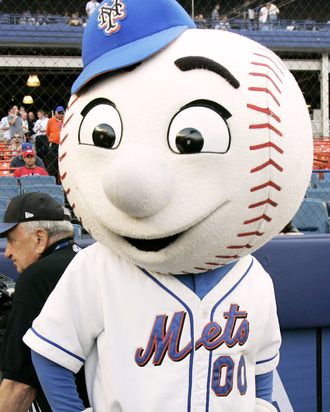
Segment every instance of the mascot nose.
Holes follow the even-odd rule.
[[[173,176],[168,166],[161,160],[154,156],[138,156],[134,155],[123,158],[117,158],[111,165],[104,176],[103,185],[106,194],[110,201],[123,212],[133,217],[142,218],[153,216],[165,208],[171,200],[174,188],[174,181]]]

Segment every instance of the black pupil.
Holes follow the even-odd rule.
[[[111,148],[114,146],[115,142],[115,138],[116,138],[114,129],[109,125],[107,124],[101,124],[96,127],[95,128],[92,135],[93,141],[96,146],[106,148]]]
[[[204,140],[200,132],[193,128],[185,128],[178,133],[176,137],[176,145],[180,153],[197,153],[201,152],[204,144]]]

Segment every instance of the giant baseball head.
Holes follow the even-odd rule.
[[[148,270],[163,273],[195,273],[208,271],[254,251],[279,232],[295,214],[303,198],[311,174],[312,146],[310,121],[305,102],[296,82],[281,60],[270,50],[242,36],[217,30],[196,30],[189,18],[175,1],[165,0],[138,2],[134,0],[109,0],[101,5],[91,18],[85,32],[83,56],[85,68],[73,87],[73,93],[66,116],[60,151],[60,167],[63,185],[74,210],[84,226],[99,241],[123,257]]]

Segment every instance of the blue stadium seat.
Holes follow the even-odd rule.
[[[29,176],[25,176],[20,178],[19,181],[21,185],[21,187],[23,187],[27,185],[42,184],[56,184],[56,178],[53,176],[46,176],[36,175],[33,175]]]
[[[30,185],[26,185],[22,186],[22,193],[32,192],[36,192],[47,193],[53,196],[63,196],[64,190],[63,192],[63,188],[61,185],[53,184],[34,184]]]
[[[302,203],[298,211],[293,219],[293,224],[299,231],[307,234],[316,233],[320,234],[329,233],[330,221],[327,209],[326,203],[320,199],[305,198]]]
[[[330,180],[328,179],[324,180],[319,180],[314,183],[316,184],[315,188],[321,188],[330,189]]]
[[[22,186],[21,191],[22,189],[22,193],[33,192],[37,192],[46,193],[50,195],[62,205],[64,205],[65,201],[63,188],[61,185],[53,184],[35,184],[31,185],[26,185]]]
[[[329,189],[325,188],[308,188],[306,194],[306,198],[309,198],[320,199],[326,202],[330,201],[330,187]]]
[[[318,187],[317,185],[319,181],[318,173],[312,173],[310,182],[310,186],[313,188]]]
[[[9,186],[7,185],[12,185],[16,186],[17,184],[17,179],[13,176],[0,176],[0,185],[4,185]]]
[[[7,207],[9,203],[10,199],[7,197],[0,197],[0,210],[6,210]]]
[[[20,190],[19,186],[15,185],[0,185],[0,197],[6,197],[11,199],[12,198],[20,194]]]

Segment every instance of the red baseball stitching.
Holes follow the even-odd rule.
[[[251,232],[240,233],[236,236],[240,237],[254,236],[252,235],[254,235],[259,237],[264,235],[264,233],[262,232],[256,231]]]
[[[277,55],[275,54],[270,50],[262,47],[262,48],[258,49],[260,50],[260,53],[267,54],[272,57],[272,59],[278,63],[282,68],[284,70],[286,69],[285,65],[283,63]],[[265,57],[267,57],[266,55]]]
[[[281,172],[283,172],[283,168],[274,161],[271,159],[261,165],[253,169],[251,169],[250,173],[254,173],[259,171],[265,168],[265,167],[272,166],[274,167]]]
[[[268,75],[264,73],[250,72],[249,75],[257,77],[264,77],[268,79],[270,81],[280,94],[281,94],[281,93],[280,89],[272,78]]]
[[[272,58],[263,54],[259,53],[252,53],[256,56],[262,57],[266,59],[267,59],[272,62],[279,71],[283,77],[284,73],[281,69]]]
[[[259,124],[251,124],[249,127],[249,129],[268,129],[272,131],[278,135],[282,137],[283,135],[278,129],[269,123],[261,123]]]
[[[280,172],[283,172],[283,167],[276,161],[271,158],[270,153],[271,148],[281,154],[285,153],[279,145],[272,142],[270,132],[274,132],[277,136],[284,137],[280,129],[271,124],[270,119],[274,119],[277,123],[281,123],[281,119],[279,115],[274,113],[270,105],[263,107],[248,102],[246,107],[268,117],[266,121],[257,122],[249,125],[249,130],[269,130],[269,141],[267,142],[250,146],[250,151],[268,149],[268,159],[261,164],[251,169],[249,173],[257,173],[269,168],[269,181],[250,188],[250,193],[255,193],[264,189],[281,191],[281,188],[274,180],[271,173],[271,168],[274,168]],[[252,61],[251,65],[265,68],[269,71],[265,73],[261,72],[250,71],[248,74],[256,79],[265,80],[265,85],[260,87],[255,85],[248,87],[248,92],[259,93],[265,93],[271,97],[271,102],[274,102],[279,108],[281,105],[279,99],[276,94],[281,95],[281,90],[279,86],[283,84],[282,77],[285,69],[281,63],[276,61],[276,56],[271,53],[255,52],[252,54],[268,62],[258,61]],[[271,222],[272,218],[266,210],[266,206],[276,208],[278,204],[271,199],[269,195],[263,200],[250,204],[247,208],[252,209],[262,207],[263,211],[257,216],[246,220],[242,223],[246,225],[258,223],[257,230],[254,231],[239,233],[237,237],[259,236],[263,236],[264,232],[258,229],[262,227],[263,224]],[[267,84],[274,86],[274,91],[271,90]],[[275,75],[276,81],[271,77]]]
[[[268,216],[264,214],[262,215],[257,217],[249,220],[244,221],[245,226],[247,224],[249,224],[254,223],[261,220],[265,220],[265,221],[269,222],[273,219]]]
[[[71,96],[71,97],[68,108],[67,108],[68,110],[71,109],[74,104],[79,98],[79,96],[78,95],[75,95]],[[72,98],[72,102],[71,100]]]
[[[280,147],[275,144],[271,142],[267,142],[262,144],[251,146],[250,145],[250,150],[258,150],[268,148],[272,148],[281,154],[285,153],[284,152]]]
[[[228,249],[242,249],[247,248],[245,249],[250,249],[253,247],[249,244],[244,244],[246,245],[237,245],[227,246]]]
[[[247,90],[252,91],[259,92],[263,92],[269,94],[273,99],[278,106],[280,106],[280,104],[279,102],[275,96],[268,88],[264,87],[251,87]]]
[[[65,173],[62,175],[60,175],[60,180],[62,181],[66,178],[67,174],[67,172],[63,172]]]
[[[251,62],[251,64],[257,66],[264,67],[268,69],[276,76],[280,83],[282,83],[282,81],[280,77],[276,72],[269,64],[257,62]]]
[[[281,191],[281,187],[276,184],[270,180],[268,182],[264,182],[266,183],[254,187],[250,189],[250,192],[255,192],[263,189],[267,187],[271,187],[277,190],[277,191]]]
[[[275,114],[269,107],[264,107],[266,108],[261,107],[251,104],[247,104],[247,107],[252,110],[263,113],[273,118],[278,122],[282,122],[281,121],[280,117]]]
[[[68,120],[67,118],[63,124],[63,128],[65,128],[72,118],[74,114],[73,113],[69,116]]]
[[[249,205],[249,209],[254,208],[266,205],[268,204],[274,207],[277,207],[278,205],[277,203],[268,198],[269,199],[267,199],[263,201],[259,202]]]
[[[214,256],[221,259],[236,259],[240,257],[240,256],[236,254],[237,255],[226,255]]]
[[[60,141],[60,145],[61,145],[65,142],[69,135],[68,132]]]
[[[63,153],[59,158],[59,160],[60,162],[64,160],[63,159],[67,156],[67,152]]]

